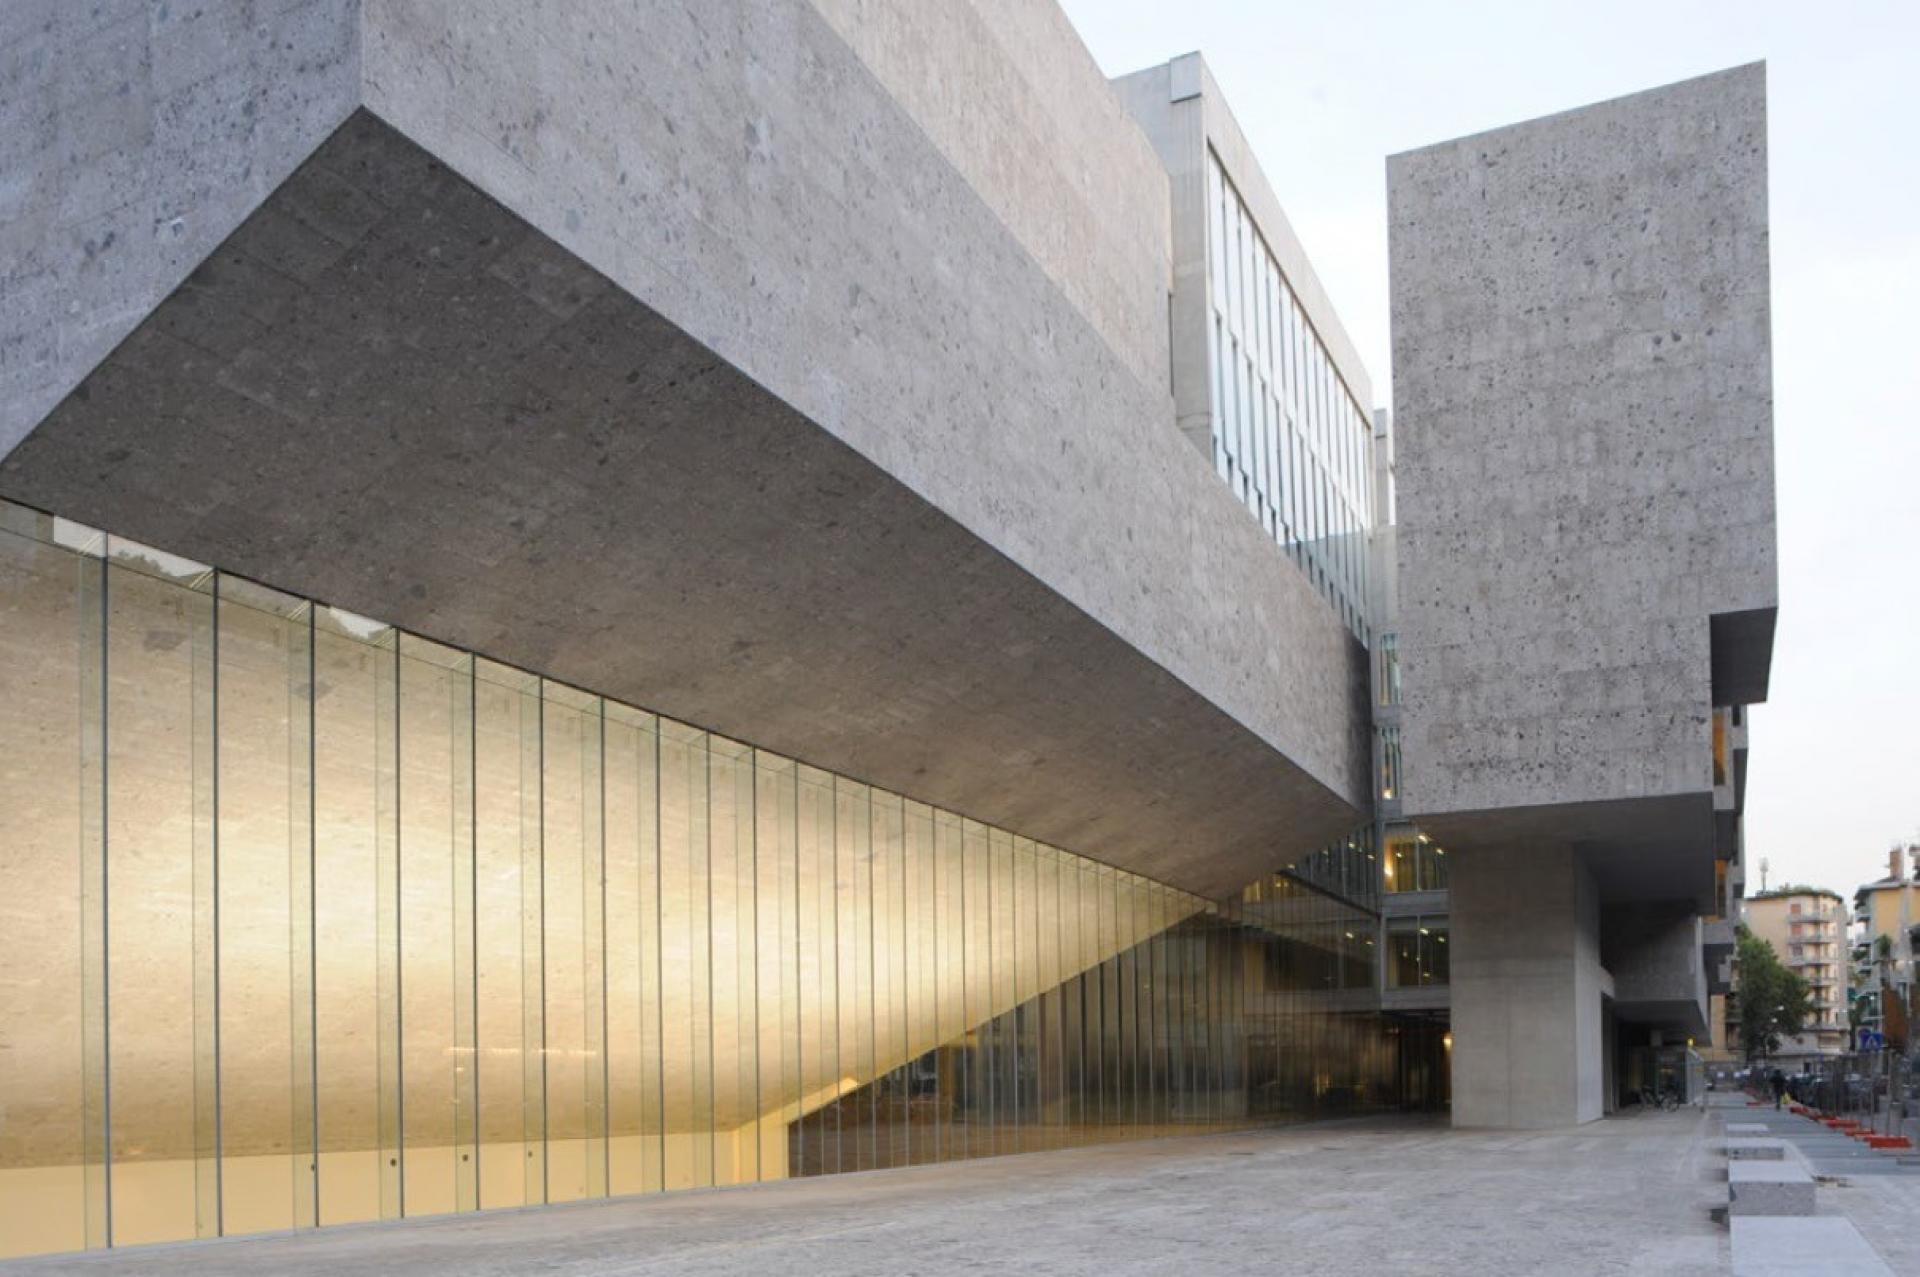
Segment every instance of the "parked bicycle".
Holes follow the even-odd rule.
[[[1674,1112],[1682,1105],[1682,1099],[1677,1092],[1669,1088],[1654,1088],[1644,1086],[1640,1088],[1639,1096],[1642,1107],[1665,1112]]]

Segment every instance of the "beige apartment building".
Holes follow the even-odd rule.
[[[1745,922],[1753,934],[1770,942],[1781,961],[1811,985],[1813,1013],[1802,1034],[1783,1040],[1779,1054],[1782,1058],[1843,1053],[1847,1049],[1849,1033],[1846,1014],[1848,958],[1846,946],[1847,910],[1840,896],[1828,890],[1799,886],[1789,886],[1749,897],[1744,903]]]
[[[1859,993],[1859,1027],[1877,1032],[1896,1044],[1909,1040],[1914,1033],[1915,932],[1920,930],[1920,845],[1889,849],[1887,877],[1860,886],[1854,891],[1853,986]]]

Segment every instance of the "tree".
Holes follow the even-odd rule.
[[[1738,929],[1736,956],[1741,1045],[1750,1060],[1777,1052],[1783,1039],[1800,1034],[1811,1014],[1811,990],[1806,981],[1783,965],[1769,942],[1752,934],[1743,926]]]

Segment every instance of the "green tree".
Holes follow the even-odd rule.
[[[1738,929],[1736,955],[1741,1044],[1750,1061],[1777,1052],[1783,1039],[1801,1033],[1811,1013],[1811,991],[1806,981],[1783,965],[1769,942],[1753,935],[1744,926]]]

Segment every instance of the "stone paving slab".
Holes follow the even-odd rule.
[[[118,1251],[18,1264],[20,1273],[140,1274],[144,1277],[520,1277],[710,1277],[714,1274],[831,1274],[1047,1273],[1052,1277],[1196,1277],[1249,1273],[1473,1273],[1477,1277],[1603,1272],[1668,1277],[1726,1277],[1730,1237],[1710,1216],[1727,1192],[1717,1177],[1719,1122],[1683,1111],[1546,1131],[1461,1131],[1440,1123],[1348,1122],[1127,1144],[612,1201]]]
[[[1783,1217],[1754,1217],[1736,1217],[1731,1220],[1732,1277],[1893,1277],[1893,1270],[1884,1263],[1858,1230],[1845,1216]]]

